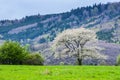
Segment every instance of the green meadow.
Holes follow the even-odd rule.
[[[17,65],[0,65],[0,80],[120,80],[120,67],[118,66],[27,66],[19,65],[21,66]]]

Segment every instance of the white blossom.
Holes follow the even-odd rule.
[[[69,56],[76,56],[78,60],[82,61],[84,58],[88,57],[95,58],[99,58],[106,59],[107,57],[103,55],[102,55],[96,50],[100,48],[97,47],[92,45],[87,46],[85,45],[89,42],[95,42],[97,41],[96,36],[97,38],[96,34],[97,33],[93,31],[88,29],[83,28],[79,28],[77,29],[70,29],[66,30],[59,34],[58,35],[54,40],[53,42],[53,46],[52,46],[54,49],[55,51],[58,47],[62,46],[60,47],[63,47],[62,51],[60,52],[59,53],[58,57],[59,56],[66,57],[66,55]],[[57,54],[57,53],[55,54],[56,56]]]

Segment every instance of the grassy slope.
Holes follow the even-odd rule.
[[[120,80],[120,67],[110,66],[105,66],[107,67],[103,66],[10,66],[0,65],[0,80]]]

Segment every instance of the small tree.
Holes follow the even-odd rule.
[[[55,49],[59,47],[60,46],[64,47],[64,50],[61,51],[65,51],[61,53],[62,56],[66,56],[67,55],[72,56],[76,56],[77,58],[78,64],[81,65],[82,65],[83,58],[84,60],[86,57],[97,58],[101,58],[105,59],[106,57],[98,53],[99,52],[95,49],[98,49],[98,47],[91,47],[93,46],[89,47],[91,46],[87,47],[86,45],[87,43],[93,41],[97,41],[96,37],[96,33],[94,31],[82,28],[78,28],[80,29],[69,29],[64,31],[57,36],[53,42],[53,48]],[[58,55],[57,52],[56,54]],[[66,54],[69,53],[71,54]]]
[[[3,64],[22,64],[24,60],[26,55],[29,53],[25,48],[26,47],[21,46],[18,42],[9,41],[6,41],[0,48],[0,62]]]
[[[44,61],[44,60],[39,53],[32,53],[28,55],[27,55],[25,60],[24,63],[24,64],[31,65],[43,65]]]

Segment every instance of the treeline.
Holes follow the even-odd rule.
[[[62,19],[65,19],[71,16],[71,15],[75,15],[76,16],[81,20],[86,20],[84,19],[88,18],[102,14],[102,15],[106,15],[110,17],[115,17],[113,16],[119,15],[120,11],[120,6],[119,8],[120,2],[116,3],[101,4],[101,3],[97,5],[98,4],[95,4],[92,6],[83,7],[71,10],[71,12],[63,13],[62,17],[64,18]]]
[[[43,59],[39,53],[30,53],[30,52],[27,47],[28,46],[22,46],[17,42],[10,41],[6,41],[3,45],[0,46],[0,64],[4,64],[19,65],[24,65],[22,64],[27,65],[43,65],[44,60]]]

